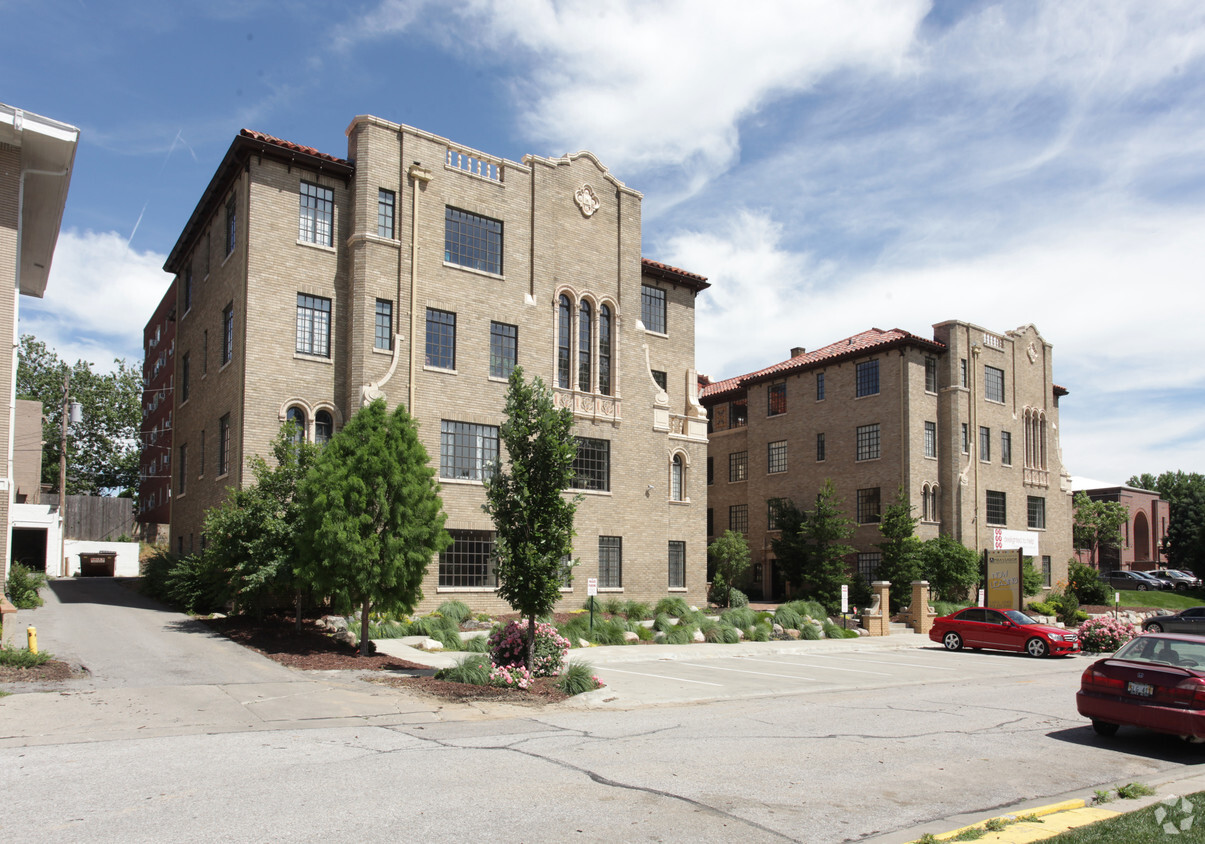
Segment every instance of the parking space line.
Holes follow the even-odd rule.
[[[805,677],[801,677],[797,675],[790,675],[761,672],[707,665],[681,662],[677,664],[702,668],[710,670],[728,671],[732,672],[774,677],[797,680],[804,680],[814,682],[821,682],[815,678]]]
[[[808,663],[788,662],[786,663],[782,660],[773,660],[745,657],[738,657],[746,661],[777,664],[779,665],[788,664],[794,666],[823,668],[821,669],[867,674],[877,676],[892,676],[890,673],[837,667],[836,666],[820,665]]]
[[[886,665],[926,668],[933,670],[938,670],[955,671],[959,669],[947,666],[937,666],[922,664],[899,662],[887,662],[876,660],[870,660],[858,659],[857,662]],[[823,654],[811,654],[810,657],[817,657],[835,659],[849,659],[849,657],[839,657]]]
[[[673,681],[692,683],[711,686],[722,687],[723,684],[678,678],[667,675],[660,675],[637,672],[626,671],[605,666],[595,666],[595,672],[613,672]]]

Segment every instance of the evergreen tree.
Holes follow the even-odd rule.
[[[878,546],[882,555],[876,576],[880,580],[891,581],[891,611],[897,611],[904,602],[910,601],[912,581],[921,579],[921,542],[914,536],[918,519],[911,514],[914,509],[904,489],[900,486],[895,502],[883,511],[879,527],[883,540]]]
[[[563,493],[572,483],[576,444],[572,431],[573,419],[571,411],[554,407],[552,393],[537,376],[530,384],[525,381],[521,367],[515,367],[510,376],[505,409],[506,417],[499,434],[507,456],[507,466],[499,468],[486,482],[486,509],[495,524],[495,568],[498,594],[528,621],[525,654],[526,668],[532,669],[537,618],[553,611],[564,581],[565,559],[571,554],[574,518],[580,496],[568,497]]]
[[[434,471],[428,464],[428,456],[417,435],[416,425],[403,406],[388,414],[382,399],[360,409],[323,449],[301,483],[298,494],[304,527],[299,538],[298,580],[322,595],[344,594],[361,611],[360,654],[366,653],[370,609],[380,612],[410,612],[422,597],[421,583],[432,557],[451,544]]]
[[[956,602],[966,600],[969,592],[980,580],[980,556],[947,534],[941,534],[935,538],[922,543],[921,555],[923,576],[938,595],[939,600]]]
[[[817,495],[814,509],[803,511],[788,501],[781,502],[778,511],[778,522],[781,529],[780,536],[771,542],[774,553],[793,587],[802,588],[803,594],[817,600],[831,612],[840,606],[840,586],[850,584],[847,556],[856,552],[846,542],[853,532],[854,524],[844,513],[831,480],[827,480]]]
[[[1119,502],[1105,501],[1094,501],[1083,491],[1075,493],[1073,500],[1074,514],[1073,539],[1076,548],[1090,550],[1089,562],[1098,568],[1100,564],[1099,556],[1101,549],[1121,547],[1124,540],[1122,525],[1127,523],[1129,516],[1125,506]]]

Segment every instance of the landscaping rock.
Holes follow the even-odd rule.
[[[785,630],[786,635],[791,639],[799,639],[801,636],[801,632],[797,629],[789,628]]]
[[[706,637],[701,630],[696,629],[693,634],[692,639],[695,643],[702,643],[706,641]]]
[[[437,640],[428,638],[417,645],[418,649],[426,651],[442,651],[444,648],[443,644]]]
[[[635,632],[629,631],[625,631],[623,634],[623,638],[625,643],[634,643],[639,641],[639,636]]]
[[[745,634],[743,630],[738,627],[733,629],[736,630],[738,641],[745,639]]]
[[[773,635],[783,635],[785,629],[779,624],[774,622],[772,629]]]
[[[579,637],[578,644],[578,648],[588,648],[593,645],[587,640]]]
[[[343,630],[336,633],[332,636],[334,640],[346,645],[353,646],[357,645],[357,639],[354,634],[347,630]]]

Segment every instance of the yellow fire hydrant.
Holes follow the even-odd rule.
[[[31,626],[27,628],[28,649],[31,653],[36,654],[38,653],[37,640],[37,634],[36,627]]]

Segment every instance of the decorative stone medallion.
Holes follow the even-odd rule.
[[[1031,364],[1036,362],[1037,356],[1037,351],[1033,342],[1031,341],[1028,346],[1026,351],[1029,358]]]
[[[600,206],[600,202],[592,187],[588,184],[584,184],[574,193],[574,198],[583,216],[590,218]]]

